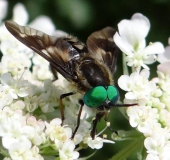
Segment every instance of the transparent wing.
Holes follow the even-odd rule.
[[[79,59],[87,50],[86,46],[82,43],[76,38],[71,36],[63,37],[56,37],[50,36],[42,32],[27,26],[21,26],[16,23],[12,21],[6,21],[5,23],[6,27],[11,34],[21,42],[31,49],[50,62],[50,66],[52,67],[60,73],[66,78],[72,80],[76,80],[77,78],[74,72],[75,63],[79,60]]]
[[[113,40],[113,35],[114,35],[116,31],[111,27],[107,27],[99,31],[97,31],[93,33],[88,37],[87,42],[87,46],[89,53],[99,60],[101,61],[108,66],[111,72],[114,73],[117,59],[119,53],[119,49],[116,45]]]

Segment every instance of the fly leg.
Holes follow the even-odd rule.
[[[60,103],[59,108],[60,106],[60,111],[62,123],[63,125],[64,118],[65,120],[64,113],[64,109],[62,101],[62,99],[71,95],[75,94],[75,92],[71,92],[67,93],[60,95]]]
[[[111,107],[129,107],[134,106],[139,104],[135,103],[133,104],[111,104]]]
[[[53,82],[58,79],[57,73],[55,68],[54,68],[52,64],[49,65],[51,66],[49,66],[52,73],[54,77]]]
[[[79,112],[77,118],[77,125],[72,135],[71,139],[73,139],[79,127],[80,123],[80,119],[82,111],[84,104],[83,100],[79,100],[79,103],[81,106],[79,110]]]
[[[138,105],[137,103],[133,104],[112,104],[109,106],[114,107],[128,107]],[[108,114],[109,113],[105,114],[105,118],[104,119],[108,128],[113,134],[113,132],[118,135],[118,132],[113,130],[109,125],[107,125],[108,119]]]
[[[105,114],[104,120],[105,120],[107,128],[113,133],[114,132],[116,134],[118,134],[118,132],[113,130],[110,126],[110,124],[108,124],[108,114],[109,113]],[[108,112],[110,112],[109,110]],[[109,121],[109,123],[110,123],[110,122]]]
[[[102,115],[99,111],[99,113],[97,113],[95,119],[93,121],[93,127],[90,133],[90,134],[92,138],[93,139],[94,139],[97,131],[97,124],[103,116],[103,113]]]

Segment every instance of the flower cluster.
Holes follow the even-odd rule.
[[[149,31],[150,27],[150,23],[148,19],[144,16],[141,14],[134,14],[131,19],[132,20],[123,20],[118,24],[118,28],[119,32],[114,35],[114,40],[116,43],[116,44],[126,56],[125,59],[127,63],[128,66],[133,67],[137,70],[140,70],[141,67],[148,69],[150,68],[146,65],[148,64],[151,64],[156,61],[154,60],[156,59],[155,54],[157,54],[162,53],[164,49],[163,45],[159,42],[150,43],[146,48],[146,41],[145,39]]]
[[[102,138],[97,134],[93,140],[90,135],[91,122],[94,115],[93,111],[84,106],[80,120],[80,125],[74,139],[70,139],[77,124],[77,115],[79,111],[79,105],[78,100],[81,95],[76,94],[62,100],[64,107],[65,120],[62,122],[59,108],[60,106],[60,95],[74,90],[68,81],[59,74],[57,80],[53,82],[53,76],[49,69],[49,63],[44,59],[26,47],[9,34],[4,25],[3,19],[6,15],[8,3],[4,0],[0,2],[0,50],[2,54],[0,65],[0,137],[1,139],[0,150],[5,160],[38,160],[51,159],[72,160],[80,158],[79,151],[87,146],[93,149],[101,149],[104,143],[114,143],[113,141]],[[124,103],[129,104],[137,103],[138,105],[126,108],[126,113],[125,117],[128,118],[130,125],[138,131],[137,137],[131,132],[119,131],[111,137],[115,140],[137,139],[137,143],[133,143],[133,148],[137,148],[135,144],[143,144],[146,150],[146,154],[141,148],[140,153],[139,159],[156,160],[167,160],[169,156],[168,152],[170,149],[170,59],[170,46],[164,48],[161,42],[150,42],[147,46],[146,37],[150,28],[150,23],[147,17],[141,14],[135,13],[130,20],[122,20],[118,25],[118,30],[113,38],[116,44],[123,53],[125,59],[124,64],[124,74],[119,78],[118,83],[119,87],[126,92],[124,99]],[[61,31],[56,31],[51,19],[45,16],[40,16],[28,25],[51,35],[62,36],[67,34]],[[13,20],[22,25],[26,25],[29,17],[23,5],[19,3],[13,8]],[[157,75],[153,79],[149,78],[151,72],[148,64],[153,64],[156,60],[160,63],[157,67]],[[122,160],[128,158],[124,155],[118,155],[119,159],[123,156]],[[126,147],[126,154],[128,151],[128,147]],[[87,157],[80,159],[87,159]],[[128,71],[131,71],[129,75]]]
[[[49,69],[49,63],[41,57],[15,39],[6,29],[2,20],[5,16],[1,17],[2,22],[0,25],[0,44],[2,56],[0,64],[0,136],[2,143],[0,146],[1,154],[5,157],[4,160],[43,160],[45,155],[53,159],[57,158],[63,160],[69,160],[78,159],[79,155],[79,150],[88,146],[93,149],[98,149],[102,148],[104,142],[109,143],[113,143],[113,142],[97,136],[93,141],[90,135],[91,119],[89,122],[89,117],[95,116],[93,112],[86,109],[86,105],[82,113],[80,126],[73,140],[71,138],[73,131],[77,124],[77,115],[79,108],[78,99],[80,95],[74,95],[68,98],[63,99],[63,104],[65,107],[65,119],[63,125],[60,117],[59,102],[61,94],[73,91],[68,82],[62,76],[58,74],[58,79],[53,82],[53,76]],[[51,35],[61,36],[67,34],[61,31],[56,31],[52,21],[47,16],[42,16],[37,18],[31,23],[28,25]],[[26,25],[28,19],[28,15],[23,5],[19,3],[14,7],[13,14],[13,20],[22,25]],[[6,10],[8,2],[4,0],[5,1],[0,1],[0,7]],[[81,144],[79,148],[75,148],[77,144]]]
[[[142,141],[148,153],[145,155],[141,152],[140,154],[142,158],[146,158],[148,160],[165,160],[169,159],[170,141],[170,74],[169,70],[170,58],[170,53],[169,46],[164,49],[163,45],[159,42],[150,43],[147,47],[145,38],[150,28],[150,24],[148,19],[141,14],[137,13],[132,16],[131,20],[123,20],[118,24],[119,32],[115,34],[114,38],[115,42],[126,56],[125,58],[127,65],[131,67],[131,74],[122,75],[118,81],[119,86],[122,90],[126,91],[124,102],[129,103],[138,103],[138,106],[135,106],[127,108],[126,112],[129,118],[129,122],[131,126],[136,128],[140,132],[144,135],[144,141]],[[157,77],[149,79],[150,72],[148,64],[152,64],[157,59],[160,63],[157,68]],[[140,69],[143,67],[145,69]],[[159,54],[158,56],[155,54]]]

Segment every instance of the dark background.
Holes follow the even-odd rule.
[[[40,15],[46,15],[50,17],[57,28],[73,35],[77,37],[85,43],[87,37],[93,32],[107,26],[111,26],[117,29],[117,24],[123,19],[130,19],[134,13],[139,12],[145,15],[149,19],[151,24],[151,28],[148,36],[147,37],[147,43],[151,42],[160,41],[167,47],[168,42],[168,38],[170,35],[170,0],[104,0],[65,0],[22,0],[22,2],[25,6],[29,14],[29,23],[36,17]],[[126,147],[129,141],[124,142],[116,142],[116,144],[104,144],[104,147],[95,154],[91,160],[99,158],[103,160],[107,160],[116,153],[122,148]],[[111,121],[112,127],[115,130],[124,129],[122,130],[127,130],[131,129],[128,122],[121,114],[117,109],[112,109],[109,119]],[[6,19],[12,19],[12,10],[15,4],[20,1],[14,0],[9,2],[8,14]],[[120,64],[117,71],[115,75],[115,84],[117,79],[122,73],[122,68]],[[90,153],[95,151],[91,149],[81,151],[81,156],[86,156]],[[105,126],[103,120],[99,127],[103,128]],[[131,160],[135,160],[134,155],[128,159]],[[118,60],[121,61],[121,55]]]

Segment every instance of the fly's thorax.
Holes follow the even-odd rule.
[[[89,89],[96,86],[108,86],[113,84],[113,81],[112,76],[107,66],[103,63],[98,60],[93,58],[94,57],[88,56],[84,56],[80,61],[76,68],[76,72],[79,80],[81,81],[82,85],[83,85],[88,89]]]

